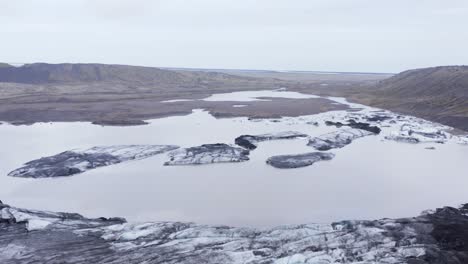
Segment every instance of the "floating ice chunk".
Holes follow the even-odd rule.
[[[249,151],[242,148],[230,146],[230,145],[219,143],[221,144],[206,144],[199,146],[181,149],[169,153],[170,160],[164,163],[164,165],[190,165],[209,164],[213,163],[236,162],[240,162],[249,160]]]
[[[254,135],[242,135],[236,138],[235,140],[235,144],[236,144],[247,149],[253,150],[257,147],[257,143],[259,142],[273,140],[291,139],[308,137],[308,135],[299,132],[291,131],[285,131],[283,132],[266,134]]]
[[[341,148],[349,144],[354,140],[365,136],[374,135],[374,133],[364,130],[350,128],[352,129],[344,129],[333,132],[316,137],[311,138],[309,141],[308,146],[311,146],[320,151],[324,151],[336,148]]]
[[[318,152],[309,153],[290,155],[285,155],[273,156],[267,159],[267,163],[274,167],[279,168],[298,168],[302,167],[309,166],[319,161],[326,160],[330,160],[336,156],[332,153]]]
[[[40,178],[51,177],[68,176],[80,173],[92,169],[128,161],[142,159],[146,158],[178,148],[178,146],[170,145],[118,145],[114,146],[98,146],[83,150],[77,149],[63,152],[56,155],[42,158],[28,162],[22,167],[12,171],[7,175],[15,177],[21,177]]]

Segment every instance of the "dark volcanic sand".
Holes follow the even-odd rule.
[[[155,98],[144,98],[132,99],[108,100],[85,102],[53,102],[6,104],[0,105],[0,120],[8,121],[14,124],[31,124],[37,122],[48,122],[89,121],[95,124],[124,126],[131,125],[145,125],[144,120],[170,116],[191,114],[192,109],[206,109],[214,116],[219,118],[244,116],[262,118],[277,118],[283,116],[295,116],[315,114],[322,112],[334,110],[346,110],[348,106],[337,104],[325,98],[301,99],[273,98],[269,101],[236,102],[206,101],[199,100],[179,102],[164,103]],[[210,94],[186,96],[185,99],[195,99],[204,98]],[[232,107],[239,104],[246,105],[245,107]]]

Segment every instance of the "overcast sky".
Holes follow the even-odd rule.
[[[468,64],[468,0],[200,0],[0,0],[0,61],[25,63],[34,62],[94,62],[169,67],[232,68],[253,69],[349,71],[398,72],[406,69],[440,65]]]

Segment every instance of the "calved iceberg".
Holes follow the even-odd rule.
[[[235,162],[240,162],[249,160],[249,151],[245,149],[238,147],[234,147],[227,144],[221,143],[215,144],[206,144],[199,146],[179,149],[175,151],[169,153],[170,159],[163,165],[195,165],[216,163]]]
[[[252,135],[242,135],[236,138],[235,140],[235,144],[250,150],[256,149],[259,142],[271,140],[280,140],[285,139],[304,138],[309,136],[307,135],[299,132],[291,131],[284,131],[286,132],[272,133],[268,134]]]
[[[267,159],[266,163],[276,168],[297,168],[309,166],[319,161],[330,160],[336,156],[332,153],[322,152],[311,152],[313,153],[308,153],[288,155],[283,155],[273,156]]]
[[[326,134],[316,137],[310,139],[307,145],[312,147],[320,151],[324,151],[337,148],[341,148],[349,144],[354,140],[366,136],[373,135],[374,133],[365,130],[350,128],[348,129],[343,129]]]
[[[14,177],[39,178],[69,176],[87,171],[96,168],[124,162],[132,160],[137,160],[146,158],[169,151],[177,149],[179,146],[171,145],[117,145],[113,146],[98,146],[87,149],[76,149],[63,152],[55,155],[34,160],[25,163],[23,167],[11,171],[8,175]]]
[[[412,124],[403,124],[398,131],[392,131],[389,135],[385,136],[385,139],[390,140],[407,143],[412,143],[414,144],[419,143],[438,143],[442,144],[451,138],[451,135],[441,129],[428,127],[424,127]]]

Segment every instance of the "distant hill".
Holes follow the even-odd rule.
[[[189,83],[193,83],[204,79],[212,81],[230,79],[250,80],[253,78],[241,77],[236,77],[221,73],[197,72],[184,73],[168,70],[150,67],[119,65],[95,64],[72,64],[68,63],[60,64],[35,63],[24,65],[20,67],[15,67],[7,65],[0,67],[0,82],[35,84],[62,83],[76,83],[99,82],[127,83],[134,85],[140,84],[147,85],[155,84],[164,85],[183,85]]]
[[[405,71],[387,79],[381,81],[376,85],[373,98],[369,103],[384,108],[430,119],[468,131],[468,66],[443,66],[437,67],[411,70]]]
[[[140,83],[167,82],[179,82],[184,81],[184,76],[172,71],[163,70],[156,68],[119,65],[93,64],[67,64],[69,63],[59,64],[34,63],[24,65],[20,67],[0,67],[0,82],[28,83],[32,84],[51,83],[89,82],[125,82]]]
[[[468,96],[468,66],[440,66],[442,67],[437,67],[411,70],[405,71],[387,79],[380,81],[378,88],[382,89],[384,93],[390,96],[404,97],[439,96],[453,96],[457,97]]]

